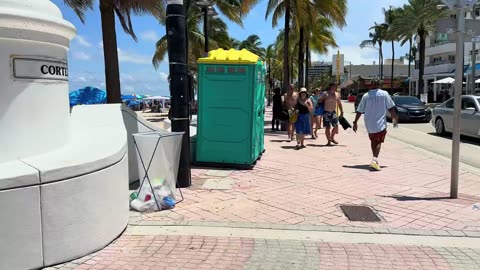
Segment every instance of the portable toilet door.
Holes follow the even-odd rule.
[[[245,50],[240,51],[219,49],[210,52],[208,57],[199,59],[198,123],[197,128],[196,163],[200,165],[205,165],[231,167],[251,167],[258,157],[259,141],[256,123],[258,112],[256,96],[256,70],[259,57]]]

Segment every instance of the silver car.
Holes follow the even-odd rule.
[[[468,95],[463,95],[461,102],[461,134],[467,136],[478,138],[480,138],[480,96]],[[440,105],[439,105],[432,110],[432,120],[431,122],[435,129],[438,135],[444,135],[445,133],[453,131],[453,121],[454,101],[453,97]]]

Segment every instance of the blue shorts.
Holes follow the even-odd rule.
[[[323,106],[318,106],[320,107],[316,107],[314,113],[315,116],[323,116],[324,112],[324,110]]]

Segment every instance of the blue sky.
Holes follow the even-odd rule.
[[[158,39],[165,34],[165,26],[160,25],[153,17],[145,16],[141,17],[133,17],[133,25],[138,38],[138,43],[124,33],[117,21],[117,38],[119,53],[122,93],[130,93],[160,95],[168,95],[168,86],[167,82],[168,70],[168,64],[164,61],[156,71],[152,66],[151,59],[155,49],[155,44]],[[63,0],[52,0],[61,10],[65,19],[73,23],[77,29],[78,35],[72,41],[69,53],[70,90],[75,90],[89,85],[105,89],[104,70],[100,16],[97,3],[95,9],[86,13],[86,23],[82,24],[76,15],[70,8],[65,6]],[[368,28],[376,22],[383,22],[382,7],[399,6],[405,4],[408,0],[348,0],[349,12],[347,18],[347,26],[342,29],[335,29],[335,36],[346,61],[350,61],[354,64],[371,64],[378,59],[378,51],[373,49],[360,49],[359,45],[361,41],[368,38]],[[261,0],[245,20],[243,28],[228,21],[229,32],[232,37],[241,40],[252,34],[260,35],[264,46],[272,43],[277,35],[279,27],[272,29],[270,19],[265,21],[265,13],[267,0]],[[333,49],[326,55],[312,55],[313,60],[320,60],[331,61],[331,54],[336,53],[337,49]],[[406,54],[407,49],[396,45],[396,58]],[[384,50],[384,58],[390,58],[392,53],[388,44]]]

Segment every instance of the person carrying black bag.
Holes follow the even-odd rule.
[[[281,130],[279,128],[280,122],[285,120],[282,120],[282,97],[280,93],[280,88],[275,88],[274,90],[274,94],[272,98],[273,102],[273,106],[272,110],[273,114],[272,121],[272,132]]]

